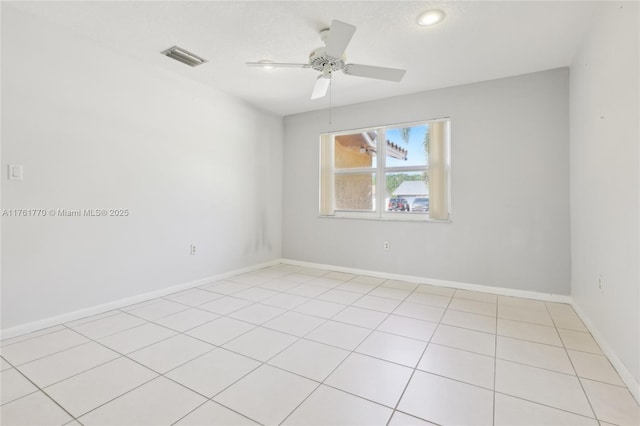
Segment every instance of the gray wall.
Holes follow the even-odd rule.
[[[130,217],[2,217],[2,325],[3,329],[187,282],[281,257],[282,118],[261,112],[230,96],[136,61],[15,10],[5,2],[2,7],[2,209],[63,209],[116,208],[129,209]],[[24,181],[7,181],[7,164],[24,164]],[[197,256],[189,255],[190,244],[197,246]]]
[[[639,100],[639,19],[638,2],[615,2],[601,7],[593,29],[571,67],[571,144],[571,172],[570,179],[571,197],[572,271],[571,292],[573,297],[633,376],[636,383],[640,382],[640,250],[640,228],[639,119],[640,115]],[[601,276],[602,290],[597,284]],[[636,396],[640,395],[640,390],[635,388]]]
[[[331,125],[328,110],[285,116],[283,231],[283,257],[297,260],[445,280],[567,295],[570,286],[568,146],[568,69],[557,69],[544,72],[449,88],[333,109]],[[415,121],[451,116],[452,166],[451,184],[452,204],[451,223],[425,223],[329,218],[318,218],[318,138],[324,132]],[[391,252],[383,251],[383,241],[391,242]]]

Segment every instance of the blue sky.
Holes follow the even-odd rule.
[[[408,157],[406,161],[404,161],[392,158],[387,158],[386,166],[389,167],[405,166],[422,165],[426,165],[426,158],[423,143],[426,131],[427,131],[427,125],[412,126],[409,137],[409,144],[407,145],[402,138],[401,128],[391,128],[386,130],[387,139],[392,142],[408,150]]]

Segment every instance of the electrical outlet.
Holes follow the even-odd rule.
[[[384,250],[386,251],[390,251],[390,243],[388,242],[384,242]]]
[[[190,254],[192,255],[196,255],[196,247],[193,243],[190,247]]]

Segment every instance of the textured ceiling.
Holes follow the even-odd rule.
[[[244,62],[267,59],[279,62],[306,63],[310,51],[323,45],[318,33],[335,18],[354,25],[358,28],[347,50],[347,62],[408,69],[401,84],[338,74],[333,77],[331,102],[335,106],[355,103],[449,86],[568,66],[594,18],[597,2],[513,1],[496,2],[488,1],[413,2],[409,1],[256,1],[125,1],[77,1],[3,2],[3,6],[15,7],[72,30],[146,63],[169,70],[239,97],[263,109],[282,115],[329,107],[329,97],[313,101],[309,99],[317,74],[309,69],[281,69],[267,70],[245,67]],[[158,52],[176,44],[209,60],[205,65],[191,68],[162,56]],[[414,20],[420,12],[433,7],[441,8],[447,15],[445,21],[433,27],[418,27]]]

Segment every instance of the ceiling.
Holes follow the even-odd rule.
[[[214,87],[241,98],[258,107],[280,115],[285,115],[329,107],[329,97],[311,101],[310,96],[318,72],[308,69],[266,69],[245,67],[245,62],[265,59],[281,62],[307,63],[308,53],[322,45],[318,32],[336,19],[355,25],[357,30],[346,52],[347,62],[407,69],[407,73],[401,83],[368,79],[337,73],[332,80],[331,105],[336,106],[350,104],[456,85],[568,66],[593,21],[597,3],[576,1],[472,1],[425,2],[421,1],[123,1],[13,2],[9,5],[72,30],[138,60]],[[207,59],[209,63],[193,68],[158,54],[175,44]],[[416,15],[430,7],[445,10],[446,20],[432,27],[421,27],[415,24]]]

